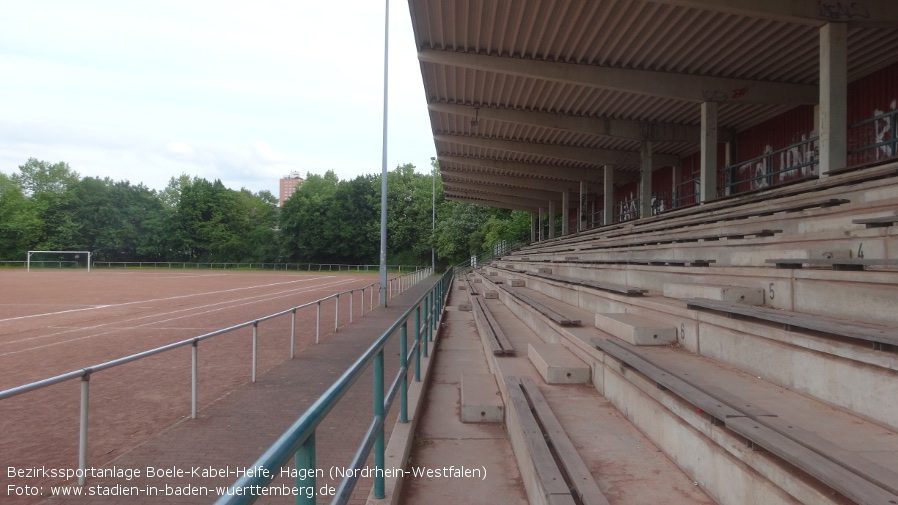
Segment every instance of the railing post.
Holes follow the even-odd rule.
[[[291,322],[290,348],[290,359],[294,359],[295,355],[295,335],[296,315],[296,311],[295,307],[292,311]]]
[[[360,316],[364,316],[365,289],[364,286],[361,290],[361,295],[360,312]]]
[[[400,373],[402,376],[400,386],[400,406],[399,423],[408,423],[408,374],[408,360],[407,352],[408,348],[407,339],[407,319],[402,325],[400,329],[399,347],[400,347]]]
[[[294,458],[294,469],[297,471],[294,484],[298,491],[295,500],[295,505],[315,505],[316,501],[315,495],[317,492],[315,471],[316,467],[315,440],[315,433],[314,430],[296,452]],[[306,492],[309,488],[313,492]]]
[[[353,321],[353,306],[354,290],[350,290],[349,295],[349,319],[350,325]]]
[[[252,382],[256,382],[257,362],[258,333],[258,321],[253,322],[252,347]]]
[[[339,307],[339,295],[338,293],[335,297],[335,311],[334,330],[335,334],[338,330]]]
[[[373,311],[373,304],[375,296],[374,295],[374,285],[371,286],[372,291],[372,295],[370,295],[369,300],[369,312]]]
[[[81,377],[81,393],[80,416],[79,445],[79,468],[81,471],[78,477],[78,486],[84,486],[86,479],[87,457],[88,433],[88,415],[90,370],[89,370]]]
[[[382,348],[373,359],[373,409],[375,419],[384,420],[384,352]],[[375,469],[374,484],[374,499],[383,499],[385,496],[385,481],[383,472],[379,471],[383,469],[385,464],[384,443],[384,427],[382,423],[378,430],[374,445],[374,465]]]
[[[420,304],[416,307],[415,314],[415,322],[414,339],[417,344],[415,355],[415,367],[414,378],[415,382],[420,382],[420,368],[421,346],[421,308]]]
[[[192,344],[192,360],[191,367],[192,371],[191,382],[191,419],[197,419],[197,398],[198,376],[198,341],[194,340]]]
[[[436,292],[436,287],[430,291],[429,296],[430,300],[429,308],[430,312],[429,324],[428,337],[429,341],[433,342],[433,338],[436,322],[436,316],[435,318],[436,310],[437,299]]]
[[[429,328],[430,323],[429,322],[430,313],[429,304],[429,296],[424,296],[424,331],[422,335],[421,334],[423,347],[422,349],[424,358],[425,357],[426,359],[429,355],[429,343],[428,345],[429,340],[428,336]]]
[[[321,301],[318,299],[316,309],[316,344],[319,343],[320,335],[320,327],[321,305]]]

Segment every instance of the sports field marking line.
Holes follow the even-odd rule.
[[[244,298],[238,301],[254,300],[250,303],[246,303],[237,305],[230,305],[224,308],[234,307],[256,303],[294,294],[313,292],[318,286],[311,286],[307,287],[302,287],[276,293],[265,293],[248,298]],[[175,314],[179,312],[183,312],[201,309],[218,305],[229,304],[234,302],[234,300],[226,300],[218,302],[166,311],[164,314],[158,313],[136,317],[122,321],[116,321],[116,323],[137,321],[166,314]],[[54,337],[81,330],[98,328],[106,326],[114,323],[102,323],[96,325],[67,330],[44,335],[40,335],[6,342],[0,342],[0,346]],[[324,286],[333,286],[347,283],[353,281],[344,279],[339,281],[329,283]],[[0,354],[0,356],[27,351],[27,349]],[[106,332],[96,335],[98,336],[110,333]],[[197,315],[206,312],[198,312]],[[34,347],[41,348],[46,346]]]
[[[300,290],[296,290],[292,292],[283,292],[262,300],[258,299],[264,295],[261,295],[254,300],[249,302],[185,315],[159,321],[154,321],[136,327],[145,327],[152,324],[166,322],[229,309],[236,307],[242,306],[291,295]],[[79,337],[63,341],[51,343],[3,353],[0,353],[0,357],[8,356],[82,340],[97,337],[108,335],[116,332],[112,330],[103,332]],[[38,336],[2,343],[0,345],[4,345],[51,337],[86,329],[100,328],[113,323],[104,323],[99,325],[88,327],[68,330],[48,335]],[[204,306],[181,309],[179,311],[195,310],[197,308],[210,307],[228,302],[218,302]],[[333,284],[340,284],[348,282],[352,282],[352,280],[345,280]],[[133,320],[143,319],[151,316],[142,316]]]
[[[250,289],[254,289],[267,288],[280,285],[289,284],[293,284],[297,282],[306,282],[310,280],[324,279],[334,277],[336,277],[332,275],[299,280],[292,281],[234,288],[223,290],[183,295],[145,300],[140,300],[115,304],[99,305],[86,308],[61,311],[37,314],[0,319],[0,323],[11,321],[56,315],[91,310],[95,310],[104,308],[125,306],[140,303],[146,303],[202,296],[225,293]]]
[[[191,306],[178,309],[172,308],[163,314],[173,314],[233,303],[237,301],[241,302],[251,300],[256,303],[295,294],[314,292],[319,286],[309,286],[291,289],[275,293],[267,292],[250,297],[246,297],[239,300],[225,300],[217,302],[200,305]],[[53,337],[67,333],[78,331],[78,328],[44,335],[39,335],[11,341],[0,342],[0,346]],[[155,313],[116,321],[114,323],[130,322],[164,315],[161,313]],[[355,281],[352,279],[341,279],[321,286],[337,286]],[[100,324],[80,327],[80,329],[89,329],[102,327],[113,323],[102,323]],[[235,307],[248,304],[232,305]],[[203,314],[199,312],[196,314]]]

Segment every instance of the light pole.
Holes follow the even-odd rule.
[[[388,81],[389,15],[389,0],[385,0],[384,57],[383,115],[382,163],[381,194],[380,252],[379,284],[380,307],[387,307],[387,179],[387,144],[388,138],[387,134],[388,118]]]
[[[435,270],[435,251],[433,241],[435,230],[435,186],[436,164],[436,158],[431,156],[431,164],[432,168],[431,172],[432,178],[432,235],[431,239],[432,245],[432,274],[436,273]]]

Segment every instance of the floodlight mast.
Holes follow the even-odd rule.
[[[382,165],[381,197],[380,255],[379,284],[380,307],[387,307],[387,189],[387,158],[388,80],[389,0],[386,0],[385,16],[384,57],[383,115]]]

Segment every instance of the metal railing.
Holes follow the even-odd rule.
[[[640,197],[635,197],[628,200],[626,199],[621,201],[616,205],[617,213],[615,216],[615,222],[623,222],[633,220],[639,218]]]
[[[723,175],[718,171],[718,197],[733,194],[737,194],[775,186],[788,182],[810,178],[816,174],[816,167],[818,163],[815,148],[818,137],[813,137],[774,151],[767,152],[760,156],[729,165],[723,168]]]
[[[849,141],[848,166],[854,166],[877,162],[898,156],[898,109],[879,114],[849,126],[848,143]]]
[[[699,177],[695,177],[676,184],[676,185],[672,200],[672,209],[695,204],[699,202],[699,197],[701,181]]]
[[[185,269],[248,269],[271,270],[316,271],[378,271],[381,266],[362,264],[355,265],[339,264],[297,263],[273,263],[207,262],[159,262],[147,261],[127,262],[93,261],[94,268],[142,268]],[[387,265],[388,270],[400,273],[404,270],[416,271],[425,268],[420,266],[396,265]]]
[[[30,268],[54,268],[58,269],[67,268],[87,268],[87,263],[82,261],[72,260],[30,260]],[[21,261],[0,261],[0,266],[9,267],[18,267],[27,268],[29,263],[23,260]]]
[[[264,494],[260,489],[268,486],[292,457],[295,471],[294,489],[316,489],[316,429],[326,418],[330,412],[371,364],[373,375],[373,415],[368,428],[339,486],[334,493],[331,504],[345,504],[349,500],[361,470],[372,450],[374,466],[373,488],[375,499],[385,498],[385,419],[398,393],[400,400],[399,423],[408,423],[408,382],[409,360],[413,358],[414,382],[420,382],[420,356],[428,357],[428,343],[432,341],[453,276],[453,269],[449,269],[435,285],[399,317],[277,440],[251,466],[260,470],[239,479],[216,501],[217,505],[251,504]],[[399,369],[389,388],[384,390],[384,350],[388,340],[399,331]],[[301,493],[296,493],[295,504],[315,504],[317,493]],[[408,323],[414,314],[413,343],[408,347]]]
[[[92,375],[98,372],[136,361],[188,345],[192,347],[191,366],[191,418],[196,420],[197,414],[198,369],[198,348],[201,341],[247,327],[252,327],[252,365],[251,380],[256,383],[258,352],[259,323],[291,314],[289,358],[295,358],[296,314],[298,310],[315,306],[316,314],[315,343],[320,343],[321,325],[321,303],[334,298],[335,304],[334,333],[338,331],[340,296],[349,294],[349,322],[353,323],[354,305],[354,293],[361,291],[360,317],[365,315],[365,292],[370,289],[368,313],[373,311],[375,294],[377,293],[378,283],[372,283],[362,287],[340,292],[317,300],[249,321],[211,332],[138,353],[9,389],[0,391],[0,401],[67,381],[81,378],[81,392],[79,438],[79,464],[78,485],[84,485],[87,465],[89,402],[89,385]],[[389,279],[386,293],[389,300],[433,273],[430,267]]]

